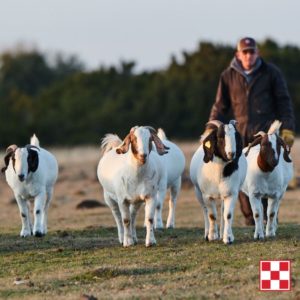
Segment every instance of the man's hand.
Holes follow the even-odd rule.
[[[286,144],[291,148],[293,146],[295,137],[295,133],[292,130],[284,129],[281,132],[281,137]]]

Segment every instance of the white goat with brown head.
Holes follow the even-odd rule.
[[[154,233],[154,218],[157,196],[157,192],[161,187],[166,185],[166,178],[164,168],[158,156],[167,153],[167,149],[157,136],[156,132],[152,127],[135,126],[131,130],[122,143],[118,136],[109,134],[102,140],[102,147],[104,151],[103,157],[99,160],[97,174],[104,191],[104,198],[107,204],[111,209],[118,228],[118,234],[120,243],[125,247],[131,246],[137,242],[136,230],[135,225],[136,214],[142,203],[145,203],[146,243],[146,247],[156,244]],[[157,151],[152,151],[152,140],[155,144]]]
[[[233,242],[234,238],[232,231],[232,223],[234,210],[238,195],[239,190],[245,178],[247,166],[245,157],[242,153],[242,142],[241,137],[235,126],[236,121],[232,121],[228,124],[224,124],[218,121],[210,121],[207,125],[211,126],[212,131],[203,139],[201,144],[192,158],[190,168],[190,176],[195,188],[197,198],[203,208],[205,224],[205,238],[210,241],[215,240],[219,238],[216,221],[217,217],[216,204],[216,200],[221,200],[222,207],[220,236],[225,244],[229,244]]]
[[[39,142],[35,134],[31,139],[31,143],[22,148],[12,145],[7,148],[4,160],[6,166],[2,168],[2,172],[5,172],[6,180],[13,192],[19,207],[22,223],[22,229],[20,233],[21,238],[32,234],[39,237],[45,235],[47,232],[47,218],[49,205],[52,197],[54,185],[56,181],[58,173],[58,166],[55,157],[49,152],[39,146]],[[33,229],[31,223],[28,200],[34,199],[34,224]]]
[[[248,147],[243,150],[246,156],[248,166],[246,179],[241,189],[249,196],[255,222],[255,228],[254,239],[264,239],[263,211],[261,201],[262,198],[268,198],[267,222],[266,229],[266,237],[272,237],[276,235],[278,209],[282,198],[289,182],[293,176],[293,164],[289,155],[290,150],[288,147],[278,135],[281,123],[277,120],[272,123],[267,133],[261,131],[255,135],[255,139]]]

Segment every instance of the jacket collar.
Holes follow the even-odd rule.
[[[249,72],[245,72],[239,60],[235,57],[231,60],[230,67],[239,73],[246,79],[248,83],[252,80],[257,73],[258,69],[264,64],[264,62],[262,58],[258,57],[254,66]]]

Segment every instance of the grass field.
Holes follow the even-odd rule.
[[[220,241],[210,243],[203,240],[203,221],[201,208],[195,198],[193,190],[188,181],[184,181],[177,208],[176,229],[156,231],[157,247],[148,248],[144,246],[145,233],[142,208],[138,217],[138,245],[127,249],[118,246],[117,232],[110,210],[106,206],[90,209],[75,209],[82,200],[93,199],[103,202],[102,191],[96,179],[96,168],[99,157],[99,150],[96,146],[72,149],[52,149],[59,161],[60,173],[49,215],[49,234],[43,238],[32,237],[24,239],[18,237],[21,227],[18,209],[3,176],[0,179],[0,299],[94,299],[90,296],[100,299],[156,299],[160,298],[167,299],[300,299],[300,189],[287,191],[281,206],[279,217],[280,224],[276,238],[258,242],[253,241],[253,228],[244,226],[238,203],[235,212],[234,227],[235,243],[227,247]],[[259,292],[259,263],[260,259],[290,259],[292,266],[292,290],[288,292]],[[186,155],[188,165],[192,154],[197,146],[197,142],[180,144]],[[294,154],[299,153],[300,142],[298,139],[292,153],[296,164],[296,172],[299,176],[300,162]],[[166,219],[167,200],[164,209],[164,220]]]

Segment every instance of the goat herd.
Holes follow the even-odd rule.
[[[255,222],[254,239],[264,239],[263,212],[261,198],[268,198],[266,237],[273,237],[276,232],[278,207],[289,182],[293,175],[293,166],[289,154],[290,150],[279,136],[280,122],[274,121],[267,132],[258,132],[254,137],[254,141],[243,149],[241,136],[236,129],[235,121],[231,120],[228,125],[217,121],[209,121],[211,131],[201,137],[200,145],[192,158],[190,166],[190,176],[195,188],[196,196],[203,209],[205,224],[205,239],[210,241],[222,238],[225,244],[231,244],[234,240],[232,225],[234,210],[240,189],[249,196]],[[99,162],[97,172],[99,181],[103,188],[105,201],[110,208],[117,224],[119,241],[125,247],[137,244],[135,220],[140,206],[145,202],[146,247],[156,244],[153,228],[163,228],[162,207],[168,189],[170,189],[169,212],[166,227],[175,227],[175,212],[176,202],[181,186],[181,178],[185,165],[185,157],[179,147],[167,139],[163,131],[144,126],[132,128],[123,141],[117,135],[107,134],[102,141],[103,154]],[[41,236],[47,234],[47,214],[58,172],[58,165],[54,155],[40,147],[38,138],[34,134],[29,144],[22,148],[12,145],[7,148],[2,172],[5,172],[6,180],[13,192],[19,208],[22,222],[21,238],[32,235]],[[34,224],[32,228],[28,203],[30,198],[34,198]],[[221,213],[220,232],[218,232],[216,202],[221,199]]]

